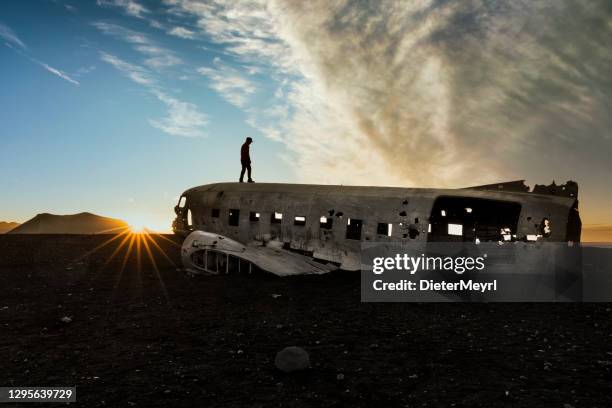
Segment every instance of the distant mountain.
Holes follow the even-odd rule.
[[[36,215],[36,216],[8,232],[10,234],[87,234],[112,233],[120,231],[128,227],[128,224],[122,220],[99,216],[88,212],[78,213],[80,214],[66,215],[57,215],[45,213]]]
[[[0,221],[0,234],[2,234],[6,233],[10,231],[21,224],[14,222],[6,222]]]

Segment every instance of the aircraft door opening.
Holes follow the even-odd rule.
[[[516,233],[521,209],[521,204],[515,202],[466,197],[441,196],[435,200],[430,217],[430,231],[428,235],[428,242],[478,242],[511,240]]]

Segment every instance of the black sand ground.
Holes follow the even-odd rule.
[[[77,262],[78,258],[109,238],[101,236],[0,236],[0,386],[76,386],[78,402],[71,406],[146,407],[220,406],[229,407],[285,406],[532,407],[612,407],[612,354],[611,305],[599,304],[361,304],[358,275],[345,273],[291,278],[226,276],[189,278],[153,249],[159,277],[142,247],[140,269],[134,249],[121,275],[123,250],[104,267],[118,240]],[[287,345],[303,346],[310,354],[313,368],[297,375],[282,375],[273,366],[275,353]],[[180,250],[174,245],[157,237],[160,246],[176,264]],[[73,320],[68,324],[59,320],[66,316]]]

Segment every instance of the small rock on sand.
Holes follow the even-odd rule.
[[[290,346],[285,348],[276,354],[275,363],[276,368],[283,372],[287,373],[307,369],[310,365],[309,354],[302,348],[294,346]]]

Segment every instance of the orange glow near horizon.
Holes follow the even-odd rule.
[[[128,224],[129,231],[133,233],[139,234],[155,232],[156,233],[171,233],[170,222],[166,219],[160,219],[155,214],[137,213],[130,213],[118,217]]]
[[[148,223],[145,217],[137,215],[131,215],[125,219],[128,225],[130,232],[137,234],[141,234],[145,232],[148,228],[147,229],[147,224],[151,224],[150,222]]]
[[[146,231],[146,227],[138,225],[129,225],[129,227],[130,233],[135,234],[141,234],[145,232]]]
[[[601,224],[597,224],[591,225],[587,224],[582,226],[581,242],[589,242],[608,243],[612,242],[612,225]]]

